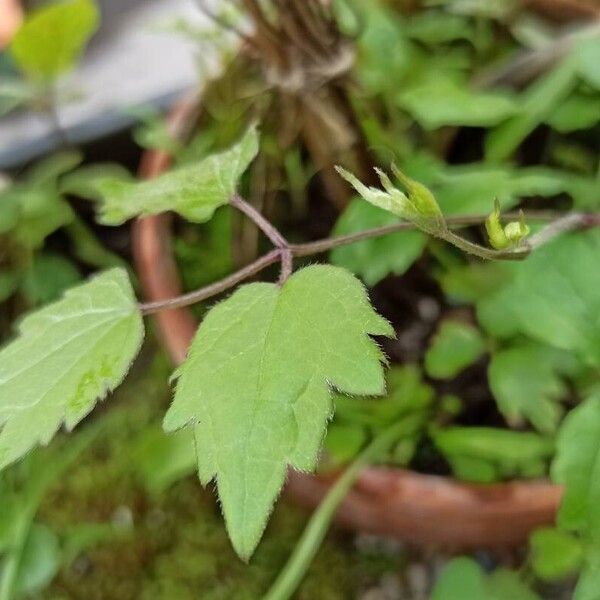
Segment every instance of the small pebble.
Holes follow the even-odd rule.
[[[375,554],[382,555],[386,557],[396,557],[404,553],[405,547],[403,543],[395,539],[369,534],[360,533],[355,538],[355,546],[358,552],[362,554]]]
[[[124,530],[129,530],[133,528],[134,523],[133,514],[130,508],[126,506],[122,505],[117,507],[113,513],[111,520],[112,523],[116,528]]]
[[[433,298],[429,297],[422,297],[417,303],[417,309],[420,316],[423,320],[427,322],[431,322],[435,321],[438,317],[440,313],[440,306],[438,302]]]
[[[406,570],[406,578],[409,586],[414,598],[425,599],[430,586],[430,581],[427,568],[423,563],[411,563]]]

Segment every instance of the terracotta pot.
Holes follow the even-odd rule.
[[[460,550],[517,546],[524,542],[534,528],[553,523],[563,489],[544,481],[518,481],[488,485],[466,484],[447,477],[433,476],[395,468],[372,467],[365,470],[337,513],[336,520],[340,525],[359,531],[392,536],[410,543]],[[171,249],[171,222],[168,214],[136,220],[133,227],[134,257],[147,299],[152,301],[178,296],[181,292],[181,284]],[[187,309],[163,311],[156,316],[159,331],[165,347],[174,363],[182,363],[198,324]],[[287,497],[304,506],[314,509],[331,486],[331,478],[316,476],[290,471],[286,488]],[[196,111],[196,102],[187,99],[174,108],[169,117],[170,131],[177,136],[190,126]],[[151,151],[144,154],[139,173],[144,178],[157,177],[170,166],[170,158],[165,152]]]

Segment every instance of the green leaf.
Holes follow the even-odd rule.
[[[6,300],[18,289],[20,281],[20,272],[13,270],[0,270],[0,303]]]
[[[579,94],[573,94],[559,105],[551,114],[546,121],[551,127],[562,133],[566,133],[579,130],[590,128],[600,121],[600,102],[598,96]]]
[[[185,429],[170,435],[165,434],[161,427],[157,426],[147,429],[136,442],[133,451],[133,458],[147,489],[155,495],[167,489],[175,482],[194,473],[197,464],[192,431]]]
[[[489,383],[499,408],[509,423],[516,425],[522,424],[523,419],[527,419],[541,432],[552,432],[556,430],[563,412],[560,401],[567,394],[567,388],[560,376],[571,372],[573,364],[566,353],[549,347],[531,343],[525,345],[515,346],[495,352],[492,356],[488,370]]]
[[[600,587],[600,549],[597,544],[587,549],[585,563],[581,573],[573,596],[573,600],[596,600],[598,596],[598,590]]]
[[[305,471],[314,469],[327,422],[332,412],[331,387],[350,394],[372,395],[384,392],[383,353],[367,334],[393,335],[392,327],[372,310],[362,284],[346,271],[333,266],[311,266],[296,272],[281,289],[275,284],[258,283],[244,286],[210,311],[202,323],[190,349],[189,357],[181,368],[174,401],[165,418],[164,427],[169,432],[188,425],[194,426],[200,480],[205,484],[216,479],[228,531],[237,552],[244,560],[250,557],[262,534],[270,511],[284,481],[287,465]]]
[[[535,531],[530,538],[531,565],[536,576],[545,581],[552,581],[565,578],[580,568],[583,558],[583,548],[581,542],[572,535],[554,528],[547,527]]]
[[[36,88],[29,82],[24,81],[20,79],[6,78],[0,77],[0,118],[13,110],[35,99],[37,92]]]
[[[575,61],[569,55],[557,66],[532,84],[521,96],[519,103],[519,113],[490,131],[486,140],[485,149],[486,160],[499,162],[509,157],[529,134],[540,124],[553,113],[556,108],[569,94],[573,89],[577,80],[577,73]]]
[[[96,30],[99,23],[99,12],[93,0],[64,0],[43,7],[30,15],[17,32],[10,47],[11,52],[18,66],[28,75],[50,80],[74,66],[88,41]]]
[[[600,503],[600,394],[596,394],[568,414],[564,421],[558,434],[556,454],[551,471],[553,481],[566,487],[558,515],[558,525],[564,529],[581,532],[590,537],[596,545],[600,543],[600,514],[598,510]]]
[[[60,193],[72,195],[82,198],[97,200],[101,200],[102,196],[98,189],[99,183],[104,180],[134,182],[134,178],[124,166],[114,163],[96,163],[82,166],[63,177],[60,182]]]
[[[419,231],[404,231],[362,241],[332,250],[330,257],[333,264],[349,269],[361,277],[367,285],[373,286],[391,273],[401,275],[417,260],[422,253],[427,241],[426,236]],[[372,228],[381,227],[395,223],[399,220],[393,215],[367,203],[360,199],[354,199],[337,221],[333,234],[337,236],[345,235]]]
[[[459,83],[447,78],[431,78],[404,91],[398,97],[399,105],[406,110],[426,129],[432,130],[445,126],[471,126],[488,127],[496,125],[515,114],[518,110],[518,105],[514,98],[506,92],[486,92],[470,90],[467,83]]]
[[[62,299],[27,316],[19,325],[19,337],[0,351],[0,469],[14,462],[38,444],[48,444],[63,422],[68,430],[73,429],[93,408],[98,398],[102,398],[122,381],[141,344],[143,336],[143,324],[126,271],[115,269],[100,274],[89,281],[69,290]]]
[[[505,283],[510,283],[512,279],[511,274],[506,272],[504,263],[495,262],[479,263],[472,262],[448,269],[439,275],[439,281],[445,294],[454,300],[463,303],[470,303],[475,302],[501,289]]]
[[[404,365],[391,367],[387,373],[387,394],[382,398],[357,398],[336,394],[335,399],[336,412],[335,419],[337,421],[367,426],[375,430],[381,430],[386,428],[403,417],[412,413],[427,413],[432,403],[434,396],[434,390],[422,381],[422,375],[417,365]]]
[[[452,427],[443,429],[431,428],[431,436],[437,448],[449,461],[456,475],[462,479],[481,482],[489,482],[510,477],[541,477],[546,470],[547,460],[552,456],[554,449],[553,441],[538,434],[530,432],[517,432],[508,430],[483,427]]]
[[[443,321],[439,327],[425,356],[425,370],[430,377],[441,379],[451,379],[465,368],[477,360],[485,351],[485,341],[476,327],[464,322],[447,319]]]
[[[83,158],[82,154],[76,150],[65,150],[48,156],[36,163],[26,171],[24,178],[27,184],[32,184],[36,186],[49,183],[55,183],[59,177],[73,170],[82,162]]]
[[[59,570],[61,562],[61,552],[58,538],[55,533],[45,526],[40,524],[34,524],[30,530],[20,560],[18,573],[15,582],[15,595],[20,596],[29,595],[44,589],[52,580]]]
[[[600,231],[594,230],[564,236],[540,248],[522,263],[505,265],[505,273],[513,279],[482,299],[477,306],[478,317],[483,327],[495,335],[508,337],[521,333],[544,344],[572,352],[581,360],[588,364],[600,365],[600,270],[596,267],[600,249]]]
[[[45,239],[56,230],[71,222],[73,218],[73,212],[70,206],[60,197],[52,184],[33,185],[25,184],[13,186],[0,195],[0,203],[13,203],[17,208],[17,219],[10,233],[12,239],[18,244],[30,249],[37,249],[41,247]]]
[[[157,214],[167,211],[174,211],[190,221],[202,223],[210,219],[217,208],[227,203],[235,192],[239,179],[256,156],[259,148],[259,139],[256,126],[252,126],[236,144],[227,150],[211,155],[197,163],[184,165],[153,180],[136,183],[110,179],[98,182],[97,186],[103,199],[100,209],[100,222],[111,225],[118,225],[133,217]]]
[[[498,569],[488,576],[476,561],[467,557],[459,557],[448,562],[435,585],[431,596],[431,600],[540,600],[538,596],[527,587],[517,574],[506,569]]]
[[[550,197],[565,193],[570,195],[579,205],[597,201],[597,184],[594,179],[580,176],[568,171],[543,167],[525,167],[517,168],[495,166],[482,163],[451,166],[436,164],[428,175],[422,180],[436,190],[436,197],[445,215],[472,213],[487,213],[497,198],[502,208],[507,209],[517,205],[523,197]]]
[[[352,424],[338,423],[334,422],[329,426],[325,440],[324,448],[330,458],[337,464],[343,464],[352,460],[360,451],[364,446],[368,438],[366,430],[361,426]]]
[[[600,90],[600,41],[597,36],[580,40],[576,45],[574,49],[580,75],[592,86],[596,88],[596,90]]]
[[[78,282],[81,278],[79,271],[71,261],[59,255],[54,254],[38,253],[33,259],[32,264],[25,270],[21,284],[21,291],[31,305],[44,304],[56,300],[65,290]]]
[[[485,579],[485,575],[481,568],[473,559],[465,557],[461,557],[453,559],[446,564],[437,581],[432,592],[431,600],[482,600],[486,598]]]
[[[435,46],[442,44],[460,40],[472,41],[476,34],[472,22],[463,16],[449,14],[445,11],[424,11],[415,13],[408,21],[405,26],[405,31],[409,37],[429,45]]]

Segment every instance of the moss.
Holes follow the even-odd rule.
[[[41,508],[39,518],[58,532],[78,523],[110,521],[123,514],[132,516],[133,526],[129,533],[88,551],[58,575],[47,594],[49,598],[129,600],[136,597],[146,600],[161,599],[251,600],[261,598],[287,559],[306,522],[307,514],[281,501],[276,508],[263,540],[248,566],[239,560],[231,548],[213,490],[204,490],[195,477],[184,478],[160,496],[152,496],[144,490],[132,459],[132,441],[160,418],[171,396],[167,383],[169,367],[161,356],[153,359],[142,358],[129,382],[107,402],[119,413],[110,432],[89,451],[47,497]],[[336,600],[350,597],[390,567],[389,561],[374,562],[373,557],[363,557],[352,548],[351,536],[335,533],[327,537],[297,596],[298,600]]]

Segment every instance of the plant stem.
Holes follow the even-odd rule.
[[[140,311],[145,315],[152,314],[167,309],[173,309],[180,308],[194,304],[224,292],[244,280],[256,274],[267,267],[279,261],[281,253],[280,249],[274,249],[267,254],[259,258],[252,263],[221,280],[195,291],[171,299],[141,304],[139,306]]]
[[[273,244],[277,248],[287,248],[290,246],[281,233],[257,210],[249,203],[236,194],[231,198],[230,203],[232,206],[239,210],[251,219]]]
[[[398,223],[366,230],[348,235],[324,239],[302,244],[291,244],[281,247],[277,247],[240,270],[219,281],[189,293],[169,299],[139,304],[140,311],[145,315],[153,314],[162,310],[182,308],[220,294],[278,261],[282,263],[281,284],[291,275],[291,258],[296,257],[304,257],[322,253],[338,247],[400,231],[416,229],[414,225],[406,221]],[[524,216],[529,220],[547,221],[555,219],[555,221],[512,250],[496,251],[479,246],[449,232],[445,239],[467,251],[486,259],[519,260],[524,258],[532,251],[547,243],[562,233],[576,229],[600,226],[600,213],[575,213],[557,218],[556,213],[548,211],[531,211]],[[449,226],[459,227],[484,223],[487,215],[467,215],[445,219]],[[506,218],[520,218],[519,214],[507,213]]]
[[[285,566],[270,589],[265,596],[263,600],[286,600],[293,595],[320,547],[336,511],[358,478],[363,469],[401,437],[414,429],[414,418],[408,417],[391,426],[375,437],[371,443],[353,462],[336,481],[309,520],[299,540]]]

